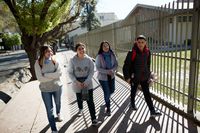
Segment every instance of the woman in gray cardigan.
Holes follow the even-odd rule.
[[[75,49],[77,53],[74,57],[70,59],[69,66],[69,77],[71,78],[72,82],[72,87],[76,94],[79,111],[79,114],[77,115],[81,116],[82,115],[83,105],[83,100],[86,100],[88,105],[89,110],[92,122],[92,125],[95,126],[99,123],[98,122],[96,118],[96,114],[95,107],[93,100],[93,85],[92,80],[94,73],[94,64],[91,58],[85,54],[85,49],[86,51],[85,44],[81,43],[77,43],[79,44],[76,44]]]
[[[61,102],[62,84],[60,79],[61,75],[61,70],[59,66],[59,63],[53,58],[52,53],[53,53],[50,47],[48,46],[42,46],[40,50],[40,55],[39,59],[35,62],[35,70],[36,76],[38,80],[40,83],[39,87],[41,91],[42,98],[44,102],[46,108],[48,120],[52,131],[52,133],[57,133],[57,129],[54,116],[53,113],[53,98],[56,106],[56,111],[58,118],[59,121],[62,121],[62,119],[60,115]]]
[[[98,72],[98,76],[97,77],[102,87],[104,94],[104,98],[106,105],[106,112],[109,117],[111,115],[110,102],[110,97],[113,92],[114,92],[115,88],[115,72],[118,66],[118,63],[115,55],[112,50],[111,51],[110,45],[107,41],[103,41],[100,45],[100,48],[98,54],[96,58],[96,67]]]

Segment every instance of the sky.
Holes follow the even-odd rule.
[[[106,12],[113,12],[117,15],[118,19],[124,19],[131,11],[136,5],[137,4],[144,4],[149,5],[160,6],[166,4],[170,3],[168,2],[173,2],[173,0],[98,0],[97,8],[97,12],[99,13]]]

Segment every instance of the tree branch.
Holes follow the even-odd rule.
[[[44,38],[49,38],[51,36],[55,37],[59,32],[62,27],[63,26],[68,24],[72,22],[79,17],[82,4],[81,6],[81,2],[79,2],[77,6],[78,6],[77,9],[76,13],[74,14],[76,15],[74,15],[69,18],[64,22],[59,23],[58,26],[57,26],[50,31],[43,34],[41,38],[41,40],[44,40]]]
[[[5,4],[6,3],[13,15],[16,19],[17,21],[19,19],[19,15],[17,10],[15,8],[16,3],[12,3],[14,2],[10,0],[4,0]],[[13,6],[13,4],[14,4],[14,5]]]
[[[32,23],[32,27],[33,35],[33,39],[31,45],[32,48],[34,48],[36,43],[36,36],[35,31],[36,33],[35,28],[35,7],[34,3],[35,5],[35,0],[32,0],[31,3],[31,9]]]
[[[40,21],[43,21],[45,18],[48,12],[48,10],[51,5],[53,1],[54,0],[48,0],[50,1],[45,1],[45,3],[40,16]]]

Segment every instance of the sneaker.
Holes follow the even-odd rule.
[[[106,114],[107,116],[111,116],[111,112],[109,108],[106,108]]]
[[[135,106],[137,105],[131,105],[130,103],[130,107],[132,110],[136,110],[139,109]]]
[[[80,109],[79,108],[78,117],[82,116],[83,112],[83,111],[84,110]]]
[[[153,118],[163,115],[159,112],[154,112],[150,114],[150,117]]]
[[[61,115],[61,114],[56,115],[58,116],[58,122],[62,122],[63,120],[62,116]]]
[[[92,126],[97,126],[99,123],[97,119],[94,119],[92,122]]]

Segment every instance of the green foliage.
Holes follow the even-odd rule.
[[[6,30],[9,30],[11,32],[19,32],[18,24],[17,24],[15,19],[10,11],[8,7],[5,3],[0,1],[0,32],[2,32]]]
[[[15,34],[3,34],[2,40],[3,39],[5,45],[10,47],[16,45],[21,45],[21,36],[17,33]]]
[[[98,19],[95,14],[96,14],[96,10],[95,9],[97,2],[94,0],[93,0],[89,3],[86,3],[84,7],[84,9],[81,14],[81,27],[87,27],[88,31],[95,29],[99,27],[101,26],[99,25],[101,25],[99,20]]]
[[[20,29],[23,29],[26,33],[30,35],[34,35],[35,34],[40,35],[51,30],[61,22],[62,22],[61,17],[69,11],[71,0],[61,1],[63,0],[53,0],[52,4],[50,1],[51,0],[37,0],[33,3],[32,4],[30,0],[18,0],[16,5],[17,13],[19,17],[17,20],[20,26]],[[41,14],[43,14],[43,10],[44,6],[46,5],[48,4],[50,5],[48,11],[47,9],[47,13],[44,13],[44,15],[45,17],[41,19]]]

